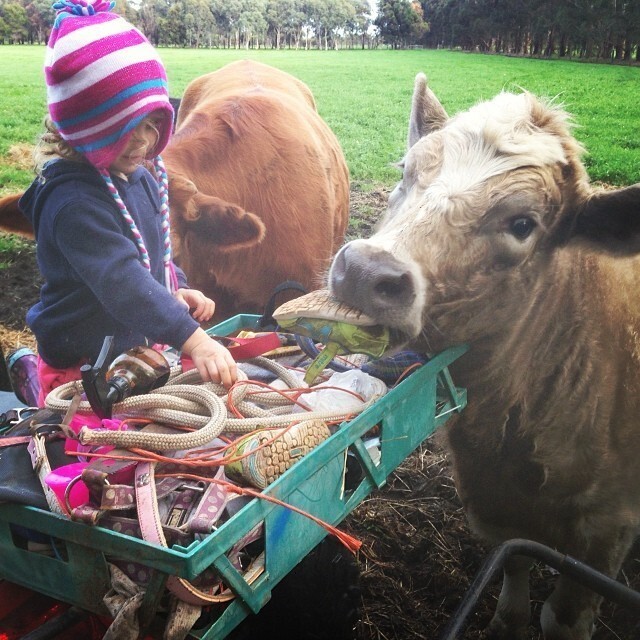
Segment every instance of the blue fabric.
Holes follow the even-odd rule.
[[[12,409],[22,408],[26,406],[17,398],[13,392],[4,391],[0,391],[0,413],[8,411]]]
[[[409,367],[417,364],[422,365],[429,361],[429,357],[425,354],[412,351],[402,351],[396,354],[377,359],[371,358],[359,367],[366,373],[382,380],[389,385],[394,385]],[[313,339],[299,334],[294,334],[296,342],[302,351],[312,360],[319,354],[320,350]],[[328,364],[328,368],[339,372],[343,372],[355,368],[339,358],[335,358]]]
[[[113,181],[142,235],[151,260],[151,273],[144,267],[132,235],[100,175],[92,166],[63,160],[57,160],[48,164],[20,200],[20,207],[32,224],[36,233],[38,266],[45,280],[39,302],[27,312],[27,323],[37,339],[39,354],[50,367],[66,368],[84,361],[95,362],[106,334],[114,336],[114,355],[147,341],[169,344],[178,349],[199,326],[182,303],[178,302],[164,287],[163,240],[157,182],[147,170],[140,167],[125,181],[114,176]],[[177,268],[179,286],[187,287],[184,273]]]

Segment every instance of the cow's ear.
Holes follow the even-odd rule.
[[[584,205],[574,221],[573,235],[583,237],[598,244],[601,249],[615,253],[629,254],[640,252],[640,183],[636,185],[616,190],[596,192],[586,200]]]
[[[432,132],[441,128],[448,121],[448,115],[435,95],[428,86],[426,77],[424,73],[419,73],[416,77],[414,86],[408,136],[408,148],[411,148],[419,139]]]
[[[30,222],[24,215],[20,209],[18,203],[23,193],[10,195],[0,199],[0,230],[11,233],[14,233],[30,239],[34,239],[34,229]]]
[[[257,215],[248,212],[236,205],[215,197],[200,193],[194,198],[195,206],[195,215],[186,220],[188,230],[196,233],[207,242],[215,246],[217,250],[229,251],[253,246],[263,240],[266,232],[265,225]]]
[[[178,173],[169,173],[169,189],[170,197],[175,197],[178,199],[182,200],[190,198],[194,196],[198,193],[198,189],[194,183],[183,175]]]

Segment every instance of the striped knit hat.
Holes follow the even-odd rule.
[[[158,109],[165,114],[158,143],[149,159],[162,151],[168,142],[172,128],[173,110],[168,97],[166,72],[156,51],[143,34],[124,19],[111,11],[115,3],[103,0],[61,0],[52,6],[58,12],[49,38],[45,62],[45,72],[49,113],[62,138],[83,155],[98,169],[108,168],[124,149],[133,130],[144,117]]]

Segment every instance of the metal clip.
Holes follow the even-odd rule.
[[[204,493],[205,490],[203,486],[197,485],[192,485],[184,483],[179,486],[179,489],[185,489],[190,490],[201,493]]]
[[[29,407],[21,407],[19,408],[14,408],[0,414],[0,427],[12,427],[19,423],[37,410],[37,408]]]

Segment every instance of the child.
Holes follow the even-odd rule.
[[[27,321],[38,342],[41,401],[50,390],[69,380],[80,378],[79,367],[97,358],[105,336],[114,335],[114,356],[136,345],[162,342],[177,348],[190,357],[203,379],[231,385],[237,378],[236,364],[228,350],[209,336],[198,324],[211,318],[215,303],[198,291],[187,288],[185,275],[171,262],[167,177],[159,154],[168,142],[174,119],[168,96],[165,69],[151,44],[136,28],[110,10],[114,4],[100,0],[64,0],[53,5],[58,12],[48,43],[45,65],[49,118],[36,153],[37,178],[20,200],[20,207],[32,223],[36,234],[38,264],[44,279],[40,301],[27,312]],[[142,165],[148,163],[155,176]]]

